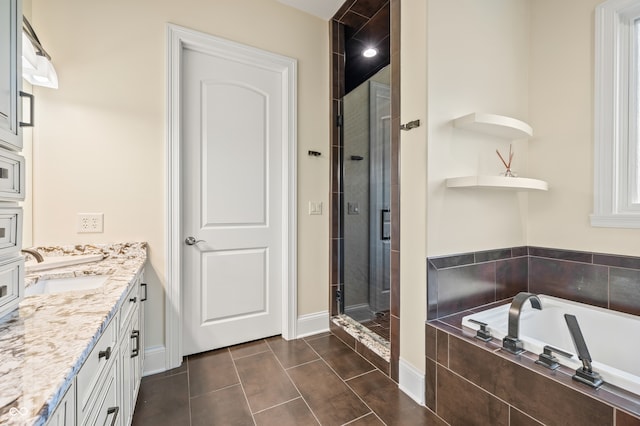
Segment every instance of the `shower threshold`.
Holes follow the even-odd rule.
[[[390,362],[390,342],[387,340],[379,336],[360,323],[354,320],[345,314],[332,317],[332,322],[345,331],[359,342],[372,351],[387,362]]]

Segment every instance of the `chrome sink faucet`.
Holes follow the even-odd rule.
[[[22,253],[26,253],[34,257],[38,264],[44,262],[44,258],[43,257],[39,252],[34,249],[22,249],[21,251]]]
[[[542,307],[540,299],[534,294],[526,292],[519,292],[514,298],[510,306],[508,314],[508,335],[503,340],[503,348],[509,352],[514,354],[518,354],[524,351],[523,344],[519,339],[519,321],[522,308],[526,301],[530,300],[532,307],[541,311]]]

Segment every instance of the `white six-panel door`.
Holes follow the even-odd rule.
[[[283,243],[282,239],[283,195],[283,122],[283,83],[281,73],[250,61],[185,48],[182,53],[181,122],[182,151],[181,208],[183,238],[191,237],[201,241],[191,245],[184,243],[182,252],[183,326],[183,354],[187,355],[282,333]]]

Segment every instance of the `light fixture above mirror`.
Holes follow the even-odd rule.
[[[31,25],[25,16],[23,19],[22,44],[22,73],[24,79],[33,85],[58,89],[58,81],[57,74],[52,64],[50,55],[44,49]]]

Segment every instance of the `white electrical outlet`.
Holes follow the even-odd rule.
[[[78,233],[103,233],[103,213],[78,213]]]

